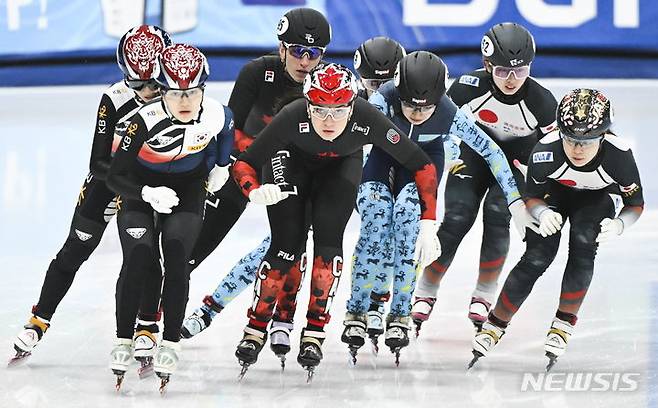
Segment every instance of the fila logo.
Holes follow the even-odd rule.
[[[284,251],[282,251],[280,250],[277,255],[277,257],[283,258],[285,260],[290,261],[294,261],[295,256]]]
[[[299,125],[299,133],[309,133],[310,131],[310,127],[308,122],[300,122]]]
[[[126,231],[129,235],[136,239],[140,239],[145,233],[146,232],[146,228],[127,228]]]
[[[92,235],[81,231],[77,229],[75,229],[75,232],[79,239],[84,242],[85,241],[90,240],[88,239],[92,238]]]
[[[270,70],[266,70],[265,72],[265,76],[264,78],[265,82],[268,82],[273,83],[274,81],[274,71]]]

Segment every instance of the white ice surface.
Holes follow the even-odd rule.
[[[557,304],[566,248],[559,255],[515,318],[498,348],[467,375],[473,331],[465,313],[475,283],[481,231],[480,220],[464,241],[440,291],[436,310],[419,338],[403,351],[400,368],[395,368],[393,356],[383,348],[375,359],[367,346],[362,349],[357,367],[349,367],[347,349],[340,341],[345,302],[349,294],[349,268],[345,270],[328,329],[325,357],[311,385],[305,383],[305,371],[295,363],[299,333],[308,299],[308,281],[302,290],[293,344],[286,371],[281,375],[278,359],[266,348],[241,384],[235,380],[240,368],[233,354],[245,323],[250,291],[237,298],[202,335],[184,342],[180,369],[172,378],[167,396],[160,398],[154,377],[140,382],[132,369],[119,396],[114,391],[114,378],[107,366],[114,333],[114,289],[121,259],[114,221],[110,224],[99,248],[82,267],[68,295],[61,304],[44,339],[25,366],[0,370],[0,407],[261,407],[403,407],[639,407],[658,406],[658,279],[658,213],[653,205],[657,197],[658,143],[655,133],[655,100],[658,83],[645,81],[551,81],[545,81],[558,97],[574,86],[599,86],[611,96],[617,108],[617,130],[621,136],[632,141],[643,179],[647,209],[640,222],[622,237],[600,247],[594,278],[567,353],[554,368],[554,373],[585,372],[639,373],[639,389],[632,392],[521,392],[522,374],[541,372],[546,364],[542,344]],[[29,316],[30,307],[37,300],[47,265],[64,241],[79,188],[86,174],[95,112],[103,87],[79,87],[0,89],[0,274],[0,348],[8,359],[13,354],[11,342]],[[203,296],[211,292],[233,263],[260,241],[268,231],[264,209],[251,206],[218,250],[192,275],[188,312],[198,305]],[[358,218],[352,217],[345,236],[345,258],[349,260],[358,231]],[[230,84],[210,84],[208,94],[226,103]],[[505,273],[518,261],[523,248],[514,235]]]

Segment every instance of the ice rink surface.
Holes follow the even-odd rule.
[[[637,381],[637,389],[630,391],[522,391],[524,374],[542,373],[546,363],[542,345],[557,304],[562,271],[566,261],[566,245],[535,288],[495,351],[467,374],[473,330],[465,314],[476,277],[481,231],[480,219],[464,241],[442,285],[434,314],[403,354],[398,369],[386,348],[375,358],[366,344],[355,367],[349,367],[347,347],[340,342],[345,305],[349,292],[349,267],[345,268],[324,348],[325,355],[312,383],[307,385],[305,371],[295,362],[308,292],[308,276],[300,296],[292,349],[285,372],[281,372],[278,359],[266,347],[241,384],[236,381],[240,368],[233,354],[244,326],[251,290],[234,300],[202,335],[183,342],[183,357],[164,397],[159,396],[155,377],[140,381],[135,374],[136,366],[129,372],[119,395],[114,391],[114,378],[107,366],[114,333],[114,288],[121,262],[115,222],[111,222],[97,252],[83,265],[68,295],[61,304],[44,339],[25,366],[0,370],[0,407],[314,407],[581,407],[658,407],[658,212],[654,204],[658,196],[658,141],[655,131],[657,82],[639,81],[544,81],[559,99],[567,89],[578,86],[597,86],[608,94],[616,107],[616,131],[633,143],[643,182],[647,205],[644,215],[630,231],[599,249],[595,275],[568,350],[553,369],[558,382],[577,373],[598,373],[609,380],[627,374]],[[0,348],[7,359],[13,354],[12,341],[28,318],[31,306],[37,300],[47,265],[64,241],[79,189],[87,172],[95,113],[104,86],[77,87],[0,89],[0,270],[3,278],[0,287]],[[212,290],[236,260],[260,242],[268,231],[264,209],[251,206],[218,250],[192,274],[188,314]],[[345,235],[345,258],[349,260],[358,234],[358,217],[353,216]],[[232,84],[211,83],[206,93],[225,103]],[[508,272],[523,252],[515,233],[504,274]]]

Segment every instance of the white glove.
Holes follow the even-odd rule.
[[[552,235],[556,233],[561,229],[563,221],[561,214],[550,209],[547,209],[540,213],[539,218],[540,224],[539,229],[539,233],[544,237]]]
[[[601,229],[596,239],[596,242],[602,242],[606,241],[615,236],[621,235],[623,231],[624,227],[623,221],[619,218],[609,219],[611,218],[604,218],[600,223]]]
[[[273,205],[279,202],[288,197],[288,193],[282,192],[279,186],[275,184],[264,184],[259,187],[253,190],[249,194],[249,200],[256,204],[269,205]]]
[[[441,255],[441,248],[437,233],[438,228],[434,220],[421,219],[419,225],[419,233],[416,242],[416,246],[414,256],[414,260],[423,268],[430,264]]]
[[[515,159],[513,161],[513,165],[521,172],[525,180],[526,178],[527,180],[527,171],[528,167],[527,165],[523,165],[519,160]]]
[[[523,201],[520,199],[515,201],[508,207],[512,217],[515,227],[521,238],[523,241],[525,238],[525,231],[527,227],[536,232],[540,233],[539,229],[535,223],[533,217],[529,214]]]
[[[229,165],[223,166],[222,167],[215,165],[213,169],[209,173],[207,185],[207,190],[212,193],[214,193],[220,189],[225,183],[229,177]]]
[[[168,214],[172,212],[171,208],[178,205],[179,201],[175,191],[167,187],[163,186],[154,187],[144,186],[141,192],[141,196],[143,200],[151,205],[154,210],[160,213]]]

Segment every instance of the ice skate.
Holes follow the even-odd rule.
[[[267,337],[267,333],[263,330],[260,330],[249,326],[245,326],[243,338],[238,345],[235,354],[236,358],[237,357],[242,368],[237,381],[241,381],[246,373],[250,365],[254,364],[258,360],[258,355],[262,349]]]
[[[198,308],[189,316],[184,319],[181,329],[181,339],[188,339],[198,334],[210,326],[212,319],[209,314],[202,308]]]
[[[358,349],[362,347],[365,343],[367,320],[367,314],[355,314],[347,312],[343,323],[345,327],[340,340],[348,345],[352,364],[356,364],[357,360],[357,355]]]
[[[32,349],[37,345],[50,325],[47,320],[32,316],[24,328],[18,335],[14,342],[14,350],[16,351],[16,355],[9,360],[8,367],[12,367],[20,364],[26,360],[31,354]]]
[[[171,376],[177,368],[177,364],[180,356],[181,348],[179,343],[166,340],[163,340],[158,348],[154,358],[153,368],[156,374],[161,379],[159,390],[162,395],[166,392],[166,387],[170,380]]]
[[[470,319],[477,331],[481,330],[484,323],[487,319],[491,305],[491,303],[480,297],[472,297],[471,302],[469,306],[468,318]]]
[[[110,354],[111,358],[109,367],[116,377],[116,381],[115,388],[117,392],[120,390],[125,374],[132,360],[134,351],[132,339],[116,338],[114,344],[114,346]]]
[[[468,366],[468,369],[472,368],[479,359],[487,356],[489,352],[493,349],[505,332],[505,330],[499,327],[494,325],[487,320],[483,325],[481,330],[475,335],[472,344],[473,349],[472,352],[474,356]]]
[[[371,302],[371,306],[368,312],[367,317],[367,333],[372,345],[373,354],[377,355],[379,350],[378,345],[378,337],[384,333],[384,328],[383,319],[384,307],[383,303],[377,302]]]
[[[311,381],[313,377],[315,368],[319,365],[323,357],[322,350],[321,350],[326,334],[322,331],[310,330],[305,328],[302,332],[302,336],[300,342],[300,350],[297,359],[298,363],[305,369],[307,370],[307,383]]]
[[[157,346],[157,341],[155,336],[156,335],[147,330],[141,330],[135,333],[133,344],[134,344],[134,358],[140,363],[140,367],[138,369],[138,375],[140,379],[143,379],[153,375],[154,371],[153,366],[153,358],[156,352]]]
[[[557,361],[558,357],[562,356],[566,351],[568,341],[573,332],[574,326],[567,322],[556,317],[552,321],[551,327],[547,335],[544,348],[549,361],[548,365],[546,367],[546,372],[550,371]]]
[[[411,313],[411,317],[415,325],[415,333],[417,338],[419,336],[421,327],[424,322],[428,320],[433,308],[437,298],[427,297],[415,297],[415,298]]]
[[[389,315],[387,318],[387,327],[385,337],[385,345],[388,346],[391,351],[395,356],[395,362],[396,366],[399,366],[399,358],[401,349],[409,345],[409,340],[408,333],[410,322],[410,317],[406,316],[397,316]]]
[[[281,361],[281,369],[284,370],[285,368],[286,354],[290,352],[290,333],[293,328],[293,323],[277,321],[273,320],[269,331],[270,341],[270,348]]]

